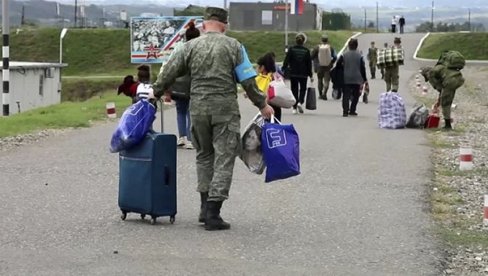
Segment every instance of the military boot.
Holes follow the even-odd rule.
[[[451,121],[451,119],[445,119],[445,123],[444,130],[452,130]]]
[[[208,196],[208,192],[202,192],[200,193],[201,201],[201,208],[199,216],[198,221],[202,223],[205,223],[206,217],[206,209]]]
[[[222,206],[223,202],[224,201],[208,201],[207,204],[207,208],[205,224],[205,230],[211,231],[216,230],[225,230],[230,228],[230,224],[224,221],[220,216],[220,210]]]

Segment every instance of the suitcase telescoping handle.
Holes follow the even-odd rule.
[[[164,133],[164,122],[163,118],[164,114],[164,100],[161,98],[159,102],[160,102],[160,109],[161,129],[161,133]]]

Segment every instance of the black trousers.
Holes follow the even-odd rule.
[[[344,88],[342,98],[343,114],[355,113],[359,99],[360,95],[360,85],[358,84],[346,84]]]
[[[302,104],[305,102],[305,98],[307,89],[307,82],[308,78],[306,77],[292,77],[290,78],[291,88],[292,92],[296,100],[296,102],[293,108],[296,109],[298,103]]]

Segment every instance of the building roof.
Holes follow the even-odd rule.
[[[63,67],[67,67],[66,63],[61,64],[59,63],[53,63],[33,62],[24,62],[10,61],[9,64],[9,69],[12,70],[24,69],[37,68],[42,68]],[[0,61],[0,72],[3,68],[3,61]]]

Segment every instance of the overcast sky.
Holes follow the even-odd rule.
[[[432,1],[430,0],[350,0],[312,0],[311,2],[325,7],[327,6],[334,7],[348,7],[375,6],[377,1],[381,7],[381,5],[398,7],[407,6],[430,6]],[[83,4],[87,5],[94,4],[137,4],[150,3],[171,6],[186,6],[190,4],[204,6],[218,6],[223,7],[224,3],[224,0],[77,0],[79,5]],[[465,0],[461,1],[457,0],[435,0],[435,6],[451,5],[461,3],[465,6],[480,5],[488,5],[488,0]],[[57,0],[57,2],[74,5],[75,0]],[[227,3],[234,2],[259,2],[255,0],[228,0]],[[271,0],[261,0],[261,2],[274,2]]]

